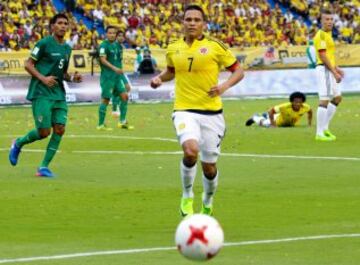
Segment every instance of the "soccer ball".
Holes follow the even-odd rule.
[[[200,261],[210,259],[214,257],[220,250],[223,245],[224,241],[224,234],[222,229],[220,225],[216,219],[207,215],[199,214],[195,214],[187,218],[186,218],[178,225],[175,236],[175,242],[178,249],[181,254],[187,258]]]

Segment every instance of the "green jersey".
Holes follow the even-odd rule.
[[[101,57],[105,56],[108,62],[116,67],[121,68],[122,68],[122,64],[123,50],[122,46],[117,41],[111,42],[107,40],[105,40],[100,44],[99,51],[99,56]],[[113,78],[118,74],[113,71],[113,70],[106,66],[100,63],[101,67],[101,78]]]
[[[65,100],[65,91],[63,83],[64,74],[67,70],[69,63],[71,52],[71,47],[67,44],[61,44],[57,42],[53,36],[49,36],[44,38],[37,43],[36,44],[31,53],[31,58],[36,61],[35,66],[38,72],[45,76],[57,76],[57,85],[50,88],[43,84],[39,79],[32,77],[29,87],[27,98],[30,101],[37,98],[46,98],[52,100]]]

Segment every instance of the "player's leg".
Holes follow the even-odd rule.
[[[50,177],[54,176],[52,172],[48,168],[49,165],[56,153],[59,147],[62,137],[65,132],[65,125],[66,127],[68,109],[67,106],[66,101],[56,101],[53,107],[52,112],[52,119],[53,131],[46,149],[45,155],[37,172],[37,176]]]
[[[211,215],[213,214],[213,198],[217,189],[218,184],[219,172],[216,166],[216,163],[220,154],[220,145],[225,133],[225,124],[224,119],[222,113],[217,115],[203,115],[201,123],[201,136],[202,140],[200,144],[200,155],[202,163],[203,177],[203,187],[204,189],[202,201],[203,200],[202,206],[201,213]]]
[[[333,138],[331,139],[336,140],[336,136],[329,130],[329,126],[330,122],[334,116],[336,112],[337,108],[337,106],[341,103],[342,99],[341,92],[338,87],[335,79],[331,74],[331,88],[333,93],[332,93],[334,97],[333,98],[329,103],[327,107],[327,119],[324,128],[324,134],[328,137]]]
[[[120,75],[119,81],[117,83],[116,87],[116,91],[118,91],[120,98],[120,115],[119,120],[118,127],[124,129],[128,129],[130,130],[135,128],[129,124],[126,117],[127,117],[128,103],[129,98],[128,93]]]
[[[107,80],[101,79],[100,83],[102,92],[101,93],[101,103],[99,107],[98,112],[99,117],[97,129],[100,130],[104,130],[108,131],[113,129],[111,128],[106,127],[105,122],[107,107],[109,103],[112,93],[114,87],[114,83],[113,80]]]
[[[50,134],[51,130],[51,113],[50,108],[51,106],[48,100],[44,99],[34,99],[32,102],[32,110],[36,128],[30,131],[22,137],[16,139],[12,144],[9,155],[9,159],[10,163],[14,166],[17,164],[19,155],[21,151],[21,149],[24,145],[29,144],[35,141],[45,138]]]
[[[327,117],[327,112],[328,104],[330,100],[331,96],[331,73],[326,67],[322,66],[317,66],[316,71],[317,71],[319,91],[319,104],[317,110],[317,117],[316,138],[314,139],[321,141],[330,141],[333,139],[328,137],[323,133],[326,127],[328,118]]]
[[[259,126],[268,127],[270,127],[271,123],[269,118],[268,115],[264,115],[254,114],[251,118],[247,120],[245,124],[246,126],[250,126],[255,123],[256,124]]]
[[[327,100],[320,100],[319,103],[317,110],[317,119],[316,136],[316,140],[324,141],[328,141],[330,138],[325,135],[324,133],[327,121],[327,109],[329,101]]]
[[[113,92],[112,99],[112,113],[113,117],[118,117],[120,116],[120,112],[118,108],[120,103],[120,99],[118,94],[114,94]]]
[[[180,206],[180,212],[182,216],[185,216],[193,214],[193,185],[195,178],[197,170],[197,160],[199,149],[198,143],[200,138],[200,126],[197,120],[198,115],[193,113],[183,111],[173,112],[173,121],[176,131],[178,139],[183,151],[183,157],[180,163],[180,173],[182,185],[182,196]]]

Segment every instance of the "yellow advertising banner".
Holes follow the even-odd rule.
[[[307,68],[306,57],[306,46],[290,46],[281,48],[267,48],[263,47],[257,48],[232,48],[232,50],[245,69],[271,69],[294,68]],[[17,52],[0,52],[0,74],[26,74],[24,67],[24,62],[29,57],[30,51],[21,51]],[[69,73],[76,71],[83,73],[89,73],[93,72],[98,73],[100,70],[98,59],[93,56],[89,50],[73,50],[70,62]],[[338,66],[360,66],[360,45],[338,45],[336,48],[336,58]],[[123,65],[125,72],[134,72],[134,63],[136,55],[134,50],[124,50],[123,61]],[[165,49],[153,49],[151,55],[156,59],[159,70],[166,68]]]
[[[73,50],[68,71],[72,73],[75,71],[82,73],[100,72],[100,68],[98,60],[90,50]],[[18,52],[0,52],[0,74],[26,74],[24,67],[25,61],[29,58],[30,52],[28,51],[20,51]],[[127,72],[133,72],[134,68],[135,52],[132,50],[125,50],[123,57],[124,70]]]
[[[289,47],[271,48],[249,48],[241,49],[235,48],[231,49],[233,52],[242,63],[245,69],[271,69],[294,68],[307,68],[307,59],[306,50],[307,46],[287,46]],[[338,45],[336,48],[336,61],[339,66],[360,66],[360,45]]]

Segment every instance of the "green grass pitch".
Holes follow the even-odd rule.
[[[165,264],[192,264],[173,250],[67,258],[55,260],[33,260],[16,263],[15,258],[49,257],[64,254],[160,247],[173,247],[175,229],[180,220],[178,209],[181,192],[179,172],[180,154],[164,153],[180,151],[171,121],[172,103],[156,104],[129,104],[129,120],[135,127],[134,131],[115,129],[116,121],[108,114],[107,124],[115,128],[113,132],[99,132],[95,130],[97,119],[97,106],[71,106],[69,110],[69,124],[58,154],[50,166],[57,176],[53,179],[34,178],[35,171],[43,156],[46,140],[26,146],[16,167],[9,166],[7,151],[13,138],[23,134],[34,126],[30,108],[0,108],[0,264],[72,265]],[[220,180],[214,203],[215,216],[224,228],[226,242],[236,242],[330,235],[360,234],[360,96],[346,96],[331,125],[331,129],[338,137],[337,142],[325,143],[315,142],[315,119],[312,128],[307,127],[305,116],[300,127],[269,129],[244,126],[246,119],[256,112],[262,112],[275,104],[281,103],[285,99],[249,100],[225,101],[224,106],[227,125],[227,134],[222,146],[223,156],[219,158]],[[360,265],[360,236],[334,238],[224,247],[218,256],[208,264],[225,265]],[[199,170],[195,185],[195,209],[199,211],[202,186]],[[317,97],[310,97],[308,101],[313,107],[315,117]],[[261,153],[270,157],[259,157]],[[124,151],[115,153],[109,151]]]

